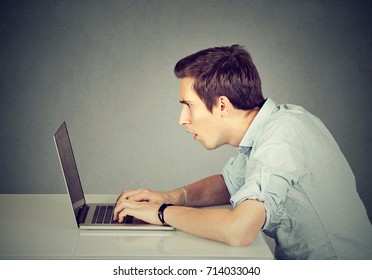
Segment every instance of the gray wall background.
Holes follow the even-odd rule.
[[[235,148],[225,147],[215,151],[205,151],[177,122],[180,106],[178,102],[178,81],[173,75],[173,66],[181,57],[204,48],[239,43],[250,51],[261,74],[265,96],[279,103],[291,103],[301,105],[323,120],[338,141],[356,176],[359,192],[372,218],[371,141],[371,114],[372,26],[370,1],[240,1],[236,0],[192,1],[0,1],[0,193],[66,193],[52,136],[62,121],[67,122],[83,185],[87,193],[119,193],[124,188],[150,187],[165,190],[180,186],[221,171],[228,158],[236,154]]]

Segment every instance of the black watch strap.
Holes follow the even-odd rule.
[[[161,205],[158,210],[158,217],[160,221],[163,225],[167,225],[164,219],[164,210],[169,206],[175,206],[172,204],[167,204],[165,203]]]

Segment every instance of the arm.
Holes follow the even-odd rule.
[[[222,242],[235,246],[245,246],[253,242],[256,236],[264,224],[265,220],[265,211],[263,203],[255,200],[245,200],[233,209],[202,209],[182,207],[167,207],[164,212],[165,222],[180,230],[205,238]]]
[[[230,199],[230,195],[228,191],[223,178],[222,175],[214,175],[201,180],[191,184],[183,187],[187,193],[187,197],[185,200],[185,195],[181,189],[181,197],[173,204],[178,205],[198,207],[203,206],[208,206],[228,204]],[[180,189],[176,189],[167,193],[172,197],[177,197],[177,193],[180,194]],[[184,202],[181,205],[180,202]]]
[[[235,246],[244,246],[248,245],[253,241],[265,222],[265,211],[263,203],[255,200],[245,200],[232,210],[228,209],[219,209],[197,208],[178,206],[167,207],[164,212],[165,222],[170,225],[178,229],[201,237],[226,243]],[[118,205],[121,219],[126,215],[134,216],[149,223],[156,224],[161,224],[157,215],[159,205],[149,202],[138,202],[127,200]]]
[[[263,203],[255,200],[246,200],[242,202],[234,209],[212,209],[184,207],[184,194],[181,189],[177,189],[167,192],[158,192],[144,189],[130,192],[124,192],[118,199],[114,212],[114,219],[121,222],[127,214],[153,224],[161,224],[158,218],[157,212],[161,203],[170,203],[182,206],[174,206],[166,208],[164,212],[165,222],[170,225],[178,229],[201,237],[226,243],[235,246],[245,246],[249,244],[253,241],[265,222],[265,211]],[[230,196],[227,190],[223,177],[220,175],[215,175],[186,186],[184,188],[187,192],[187,198],[186,205],[191,206],[208,206],[226,204],[229,202]]]
[[[140,189],[132,191],[127,191],[122,193],[117,200],[116,203],[118,205],[126,200],[137,201],[146,201],[157,204],[168,203],[183,206],[208,206],[225,204],[229,203],[230,196],[223,179],[222,175],[215,175],[206,178],[184,187],[182,188],[187,192],[186,197],[183,190],[180,188],[165,192],[154,191],[146,189]]]

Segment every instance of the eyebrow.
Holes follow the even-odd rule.
[[[182,104],[185,104],[187,105],[193,102],[185,100],[183,100],[178,101]]]

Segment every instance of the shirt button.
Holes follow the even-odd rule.
[[[286,215],[286,209],[282,208],[279,208],[276,212],[277,216],[282,217]]]

